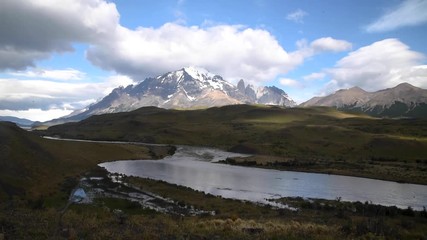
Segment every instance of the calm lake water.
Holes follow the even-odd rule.
[[[406,184],[362,178],[323,174],[283,171],[246,167],[234,166],[216,163],[215,162],[230,157],[243,155],[221,151],[216,149],[183,146],[179,146],[175,154],[160,160],[140,160],[108,162],[99,165],[106,168],[109,172],[160,180],[188,187],[197,190],[227,198],[246,200],[263,203],[271,203],[266,199],[294,196],[309,198],[335,199],[339,197],[346,201],[370,201],[376,204],[405,208],[409,206],[415,209],[421,209],[427,205],[427,185]]]

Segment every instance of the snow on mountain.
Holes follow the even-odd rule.
[[[291,107],[297,105],[283,90],[278,88],[274,86],[261,86],[257,88],[250,84],[245,87],[245,84],[243,80],[240,80],[237,87],[238,91],[245,95],[249,99],[248,103],[252,103],[268,105],[272,105],[287,106]]]
[[[185,67],[187,68],[183,68],[182,70],[189,74],[194,79],[202,81],[205,79],[211,79],[216,76],[210,73],[210,72],[203,68],[197,67]]]
[[[72,114],[72,121],[84,119],[92,115],[129,111],[146,106],[154,106],[164,108],[176,108],[180,109],[203,108],[235,104],[264,104],[286,106],[294,106],[295,104],[283,90],[275,87],[260,87],[256,88],[250,84],[246,86],[243,80],[240,81],[237,87],[223,79],[221,76],[211,73],[205,69],[194,67],[187,67],[158,76],[154,78],[148,78],[136,85],[130,85],[126,87],[120,87],[115,89],[100,101],[87,107],[87,110],[76,114]],[[61,118],[61,123],[65,120]]]

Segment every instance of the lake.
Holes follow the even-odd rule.
[[[405,208],[409,206],[419,210],[427,205],[427,186],[414,184],[407,184],[364,178],[335,175],[286,171],[226,165],[226,164],[215,163],[228,157],[246,156],[241,154],[232,153],[210,148],[182,146],[178,146],[176,153],[161,160],[137,160],[108,162],[99,164],[110,172],[152,179],[165,181],[226,198],[245,200],[267,204],[273,204],[268,200],[283,197],[296,197],[329,199],[333,200],[339,198],[345,201],[367,201],[377,204]]]

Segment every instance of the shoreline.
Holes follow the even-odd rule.
[[[313,169],[294,167],[287,167],[283,166],[276,167],[266,164],[260,164],[255,161],[259,158],[268,157],[266,158],[285,159],[281,157],[266,155],[261,155],[245,153],[239,153],[242,154],[247,154],[249,157],[228,158],[217,162],[217,163],[233,165],[245,167],[250,167],[276,170],[281,171],[301,172],[308,173],[335,175],[370,179],[393,182],[403,184],[413,184],[427,186],[427,181],[414,181],[410,179],[397,179],[393,177],[380,177],[365,173],[357,173],[343,169]],[[66,138],[43,136],[42,138],[53,140],[66,141],[87,142],[117,144],[128,144],[141,145],[149,147],[171,147],[171,148],[166,155],[162,154],[158,155],[155,152],[152,160],[160,160],[167,156],[171,156],[175,154],[176,150],[179,146],[198,147],[218,149],[232,153],[238,153],[236,152],[231,152],[224,148],[212,146],[199,146],[175,144],[157,144],[141,142],[132,142],[109,140],[101,140],[79,139]],[[130,160],[148,160],[146,159],[127,159]],[[254,158],[255,160],[246,160],[249,158]],[[271,163],[281,163],[276,161]],[[242,161],[235,161],[238,160],[245,159]]]
[[[281,171],[297,172],[310,173],[320,174],[335,175],[351,177],[363,178],[376,180],[387,181],[402,184],[413,184],[418,185],[427,186],[427,181],[418,181],[398,179],[392,177],[386,178],[388,177],[381,177],[373,176],[369,174],[360,173],[360,174],[343,169],[313,169],[297,167],[288,167],[282,166],[276,167],[266,164],[260,164],[255,161],[257,160],[242,161],[237,161],[233,158],[229,158],[216,163],[225,164],[238,166],[245,167],[251,167],[265,169],[269,169]],[[256,158],[260,155],[252,155],[252,157]],[[273,158],[278,158],[275,156],[270,156]],[[271,157],[269,156],[264,156],[261,157]],[[238,159],[241,160],[242,158]]]

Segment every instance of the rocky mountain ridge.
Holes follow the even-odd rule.
[[[427,90],[416,87],[408,83],[402,83],[394,87],[374,92],[368,92],[358,87],[354,87],[349,89],[339,90],[332,94],[324,97],[315,97],[301,104],[302,107],[317,106],[323,106],[334,107],[341,110],[366,113],[367,114],[378,117],[427,117]]]
[[[244,81],[240,80],[237,86],[230,83],[225,80],[220,76],[201,68],[187,67],[152,78],[148,78],[138,84],[114,89],[111,93],[98,102],[87,107],[86,109],[77,111],[68,116],[45,123],[51,125],[67,122],[81,120],[93,115],[130,111],[147,106],[152,106],[169,109],[190,109],[239,104],[257,104],[287,106],[295,106],[296,104],[284,91],[274,86],[266,87],[255,87],[250,84],[246,85]]]

